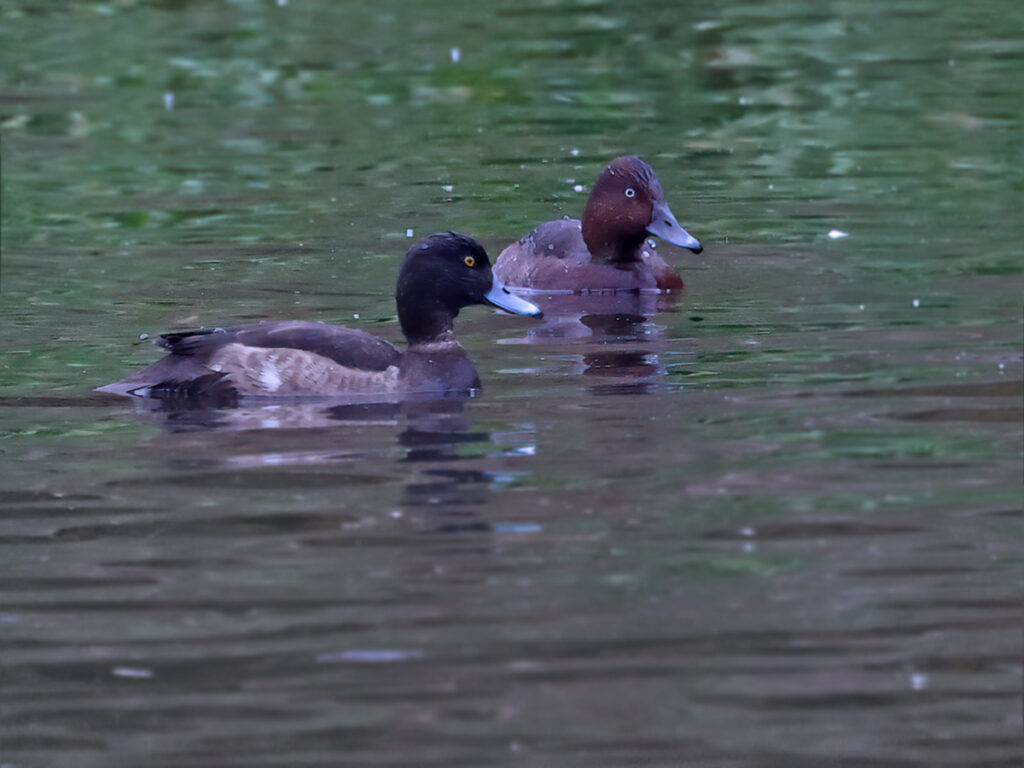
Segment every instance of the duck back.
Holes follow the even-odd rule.
[[[506,284],[527,287],[542,285],[547,288],[572,288],[567,279],[564,286],[556,285],[561,275],[566,275],[589,264],[591,258],[581,235],[581,222],[577,219],[564,219],[555,221],[544,222],[502,251],[494,267],[494,274]]]

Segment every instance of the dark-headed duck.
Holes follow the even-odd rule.
[[[453,321],[463,307],[485,303],[515,314],[541,317],[538,307],[510,293],[492,273],[489,258],[481,245],[470,237],[452,232],[429,235],[409,249],[398,275],[396,299],[400,327],[409,345],[404,352],[388,342],[360,330],[316,322],[280,321],[162,334],[156,342],[170,353],[150,366],[98,390],[123,395],[146,396],[175,401],[205,401],[228,406],[242,396],[360,395],[428,394],[471,390],[481,386],[476,370],[454,335]]]
[[[566,219],[546,222],[503,250],[495,263],[494,272],[502,281],[511,286],[543,290],[582,292],[595,291],[668,291],[683,288],[682,280],[669,264],[644,244],[649,233],[696,253],[702,252],[702,245],[680,225],[667,205],[660,183],[652,168],[638,157],[619,157],[612,161],[599,175],[585,207],[582,220]]]

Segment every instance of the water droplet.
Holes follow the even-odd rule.
[[[920,307],[920,299],[916,298],[912,300],[912,305],[915,309],[916,308]]]
[[[836,229],[832,229],[828,232],[827,237],[834,240],[844,238],[849,236],[848,233],[841,230]]]
[[[461,54],[460,49],[456,47],[452,47],[450,50],[450,59],[452,63],[459,63],[461,58]]]
[[[405,232],[406,237],[408,238],[412,238],[414,234],[414,230],[411,228],[407,228]]]
[[[175,101],[175,97],[173,92],[165,92],[163,95],[163,103],[165,110],[170,111],[174,109]]]

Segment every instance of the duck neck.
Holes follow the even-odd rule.
[[[588,202],[582,218],[582,237],[594,262],[613,264],[625,264],[640,261],[642,250],[646,235],[646,231],[631,227],[629,222],[618,220],[613,211],[607,211],[606,207],[592,197]]]
[[[593,226],[588,228],[586,220],[583,225],[583,239],[594,262],[612,264],[627,264],[640,261],[645,238],[625,237],[624,233],[612,231],[605,228]]]
[[[410,348],[427,344],[450,341],[455,339],[453,324],[454,317],[451,312],[437,305],[412,308],[408,307],[399,307],[399,318],[400,326]]]

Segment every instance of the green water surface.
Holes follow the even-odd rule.
[[[1022,757],[1020,652],[1024,145],[1024,5],[1014,0],[623,2],[548,0],[497,2],[270,0],[26,2],[0,4],[0,763],[4,766],[682,766],[1018,766]],[[448,406],[317,411],[278,407],[209,414],[153,414],[91,391],[158,357],[139,335],[269,318],[320,319],[356,326],[399,342],[392,288],[402,255],[417,236],[451,228],[480,238],[493,256],[540,221],[579,213],[603,164],[619,154],[640,154],[656,169],[675,215],[706,247],[700,256],[660,244],[687,284],[681,297],[610,310],[542,303],[544,323],[468,308],[456,327],[485,384],[478,398]]]

